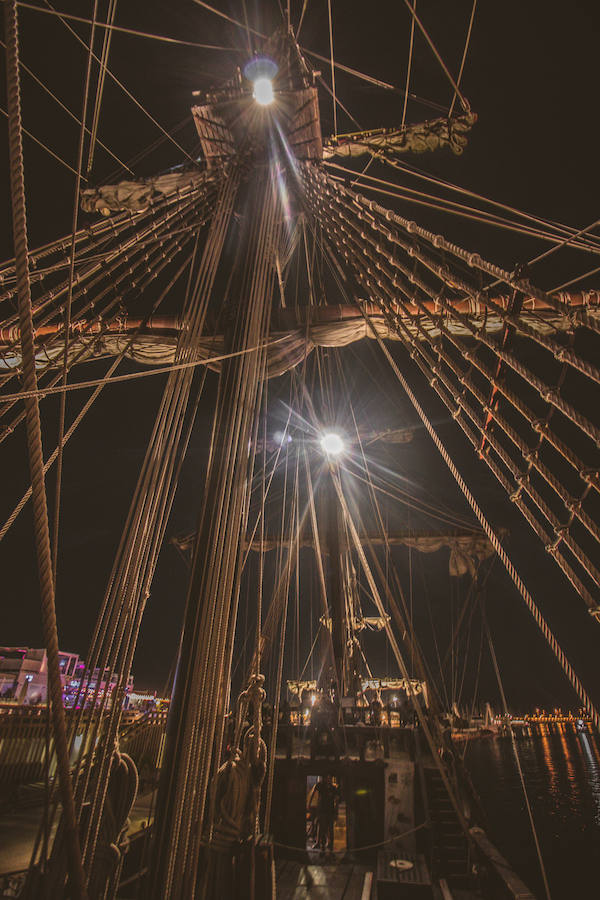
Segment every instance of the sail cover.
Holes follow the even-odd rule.
[[[449,118],[440,118],[394,129],[384,128],[337,136],[324,142],[323,155],[325,159],[333,157],[356,157],[368,154],[375,156],[388,153],[394,154],[431,152],[442,148],[450,148],[454,154],[461,155],[467,143],[467,134],[478,118],[474,113],[469,112],[461,116]]]
[[[468,574],[474,577],[479,566],[483,561],[492,557],[495,551],[485,534],[481,530],[466,531],[459,533],[442,533],[412,531],[404,533],[387,533],[385,537],[375,534],[360,537],[372,546],[405,546],[422,553],[434,553],[446,548],[449,552],[448,572],[451,577],[459,577]],[[289,549],[297,543],[299,547],[314,547],[314,539],[307,534],[296,540],[267,537],[261,541],[246,541],[243,546],[252,551],[269,552],[281,547]],[[191,554],[195,541],[196,533],[192,533],[172,538],[172,542],[183,554]],[[506,534],[505,529],[498,529],[503,538]],[[321,548],[319,552],[327,552]]]
[[[147,209],[153,200],[186,189],[197,187],[207,178],[206,174],[196,169],[184,171],[179,170],[149,178],[122,182],[83,190],[81,194],[81,207],[83,211],[108,216],[115,212],[126,210],[137,212]]]

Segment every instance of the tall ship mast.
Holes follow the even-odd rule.
[[[115,2],[94,7],[93,17],[45,10],[69,29],[86,24],[84,92],[71,233],[30,250],[21,87],[25,66],[19,34],[23,3],[4,0],[13,257],[0,268],[0,442],[25,433],[30,485],[5,516],[0,542],[31,506],[47,677],[44,716],[30,728],[44,754],[44,814],[19,888],[21,897],[84,898],[148,897],[157,900],[296,897],[303,863],[336,862],[342,874],[322,897],[533,897],[484,831],[479,800],[451,735],[457,691],[444,699],[414,621],[415,598],[401,587],[398,549],[417,555],[447,550],[451,577],[467,577],[472,585],[453,634],[452,655],[463,623],[478,616],[503,689],[483,599],[492,563],[525,606],[593,729],[600,725],[593,699],[513,558],[493,500],[487,510],[473,484],[472,467],[485,467],[503,501],[507,499],[595,629],[600,612],[598,350],[600,292],[576,279],[555,289],[539,286],[525,265],[509,268],[462,240],[460,229],[435,230],[417,213],[435,197],[406,187],[406,161],[420,154],[463,154],[478,118],[445,62],[415,3],[406,2],[411,54],[418,36],[451,91],[451,105],[416,121],[407,118],[408,78],[394,116],[369,129],[361,127],[336,94],[332,12],[328,5],[330,59],[303,48],[291,9],[267,32],[218,9],[198,4],[243,36],[222,77],[190,97],[194,141],[166,131],[160,139],[177,147],[178,164],[141,177],[134,162],[118,160],[117,178],[94,180],[106,81],[122,86],[109,65],[112,37],[118,33]],[[66,706],[56,618],[68,569],[61,565],[61,514],[72,439],[96,402],[147,379],[162,385],[147,440],[81,673]],[[177,546],[188,578],[169,690],[169,714],[132,722],[125,707],[164,540]],[[564,249],[597,257],[600,240],[593,227],[577,229],[521,214],[505,204],[482,210],[472,201],[444,200],[444,211],[545,242],[544,254]],[[400,454],[417,432],[429,442],[458,498],[450,508],[434,491],[419,499],[402,485]],[[144,827],[131,844],[129,822],[139,801],[143,755],[153,740],[155,785]],[[190,527],[174,535],[171,516],[184,470],[196,477],[186,496]],[[393,87],[342,65],[345,73],[385,91]],[[2,740],[13,749],[20,736],[14,715]],[[324,107],[332,101],[333,131],[324,126]],[[161,35],[121,28],[151,41]],[[411,409],[411,425],[394,408]]]

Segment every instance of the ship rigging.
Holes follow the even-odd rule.
[[[22,59],[18,24],[27,4],[5,0],[8,117],[14,257],[0,268],[0,443],[24,424],[32,483],[4,513],[0,541],[5,539],[29,503],[33,509],[55,767],[22,896],[111,898],[124,895],[128,819],[139,787],[136,764],[123,747],[123,700],[165,536],[172,537],[190,571],[153,818],[133,879],[139,896],[159,898],[275,897],[274,851],[307,851],[304,815],[308,778],[336,776],[346,797],[348,852],[380,854],[379,892],[402,890],[403,877],[431,893],[443,880],[477,898],[486,887],[477,866],[514,892],[525,889],[478,827],[464,800],[467,775],[453,754],[443,708],[392,553],[400,545],[420,553],[449,550],[451,577],[471,576],[476,609],[493,561],[506,573],[596,729],[600,723],[595,703],[510,555],[504,532],[477,499],[468,468],[427,409],[433,395],[532,533],[594,626],[600,616],[598,356],[600,292],[574,278],[552,290],[540,287],[524,265],[509,269],[418,218],[420,205],[541,242],[540,259],[563,249],[595,259],[600,249],[595,227],[572,229],[497,203],[483,207],[474,191],[440,201],[428,191],[449,186],[429,175],[427,191],[409,187],[406,159],[422,153],[462,154],[478,121],[456,77],[449,70],[414,4],[407,3],[410,54],[418,37],[449,85],[451,104],[415,121],[407,119],[410,67],[395,119],[362,129],[337,96],[331,3],[329,9],[330,58],[304,50],[299,36],[305,11],[264,33],[201,2],[206,13],[227,19],[246,39],[228,57],[227,74],[190,98],[196,141],[185,143],[177,130],[160,137],[178,156],[177,163],[154,174],[137,174],[137,161],[119,162],[118,177],[93,184],[106,79],[128,92],[109,67],[112,37],[121,30],[151,40],[160,37],[115,25],[116,1],[87,18],[45,9],[82,42],[73,24],[89,26],[72,233],[29,250],[24,183],[21,80],[28,71]],[[65,713],[60,681],[56,616],[62,480],[65,452],[96,402],[125,382],[167,376],[86,657],[87,674],[107,671],[117,686]],[[417,428],[429,437],[462,498],[460,509],[411,497],[368,448],[410,445]],[[168,527],[186,454],[201,429],[209,436],[205,469],[195,493],[196,528],[173,537]],[[353,396],[361,380],[385,370],[384,391],[413,411],[412,424],[369,423]],[[409,529],[382,508],[384,495],[447,527]],[[310,622],[310,649],[304,663],[289,639],[292,616]],[[356,375],[340,350],[365,341],[375,361]],[[40,410],[57,394],[58,439],[42,433]],[[373,671],[365,647],[384,641],[393,672]],[[314,609],[301,608],[308,566],[314,580]],[[386,92],[393,87],[341,65],[340,70]],[[333,133],[323,127],[323,104],[332,100]],[[69,419],[71,396],[92,391]],[[253,595],[243,623],[239,610],[242,592]],[[295,652],[295,672],[284,663]],[[371,810],[359,799],[371,792]]]

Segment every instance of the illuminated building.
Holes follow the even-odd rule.
[[[44,648],[39,649],[23,647],[0,647],[0,700],[28,704],[45,703],[47,696],[47,654]],[[59,662],[65,707],[75,703],[85,669],[85,662],[75,653],[59,651]],[[97,667],[90,675],[87,691],[87,704],[92,703],[102,697],[106,691],[112,692],[118,682],[119,674],[105,670],[101,676]],[[128,678],[127,692],[131,691],[133,684],[133,676]]]

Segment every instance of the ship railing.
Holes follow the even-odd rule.
[[[480,827],[471,827],[470,833],[477,852],[479,867],[485,869],[486,883],[486,895],[488,893],[497,900],[535,900],[535,897]]]
[[[52,736],[47,730],[47,710],[45,706],[25,707],[5,704],[0,707],[0,785],[17,787],[38,782],[45,779],[47,759],[51,778],[55,772],[55,762]],[[120,732],[120,748],[130,755],[138,767],[142,780],[154,782],[162,760],[167,712],[150,711],[126,722]],[[98,715],[105,719],[107,713],[91,709],[83,711],[72,749],[72,764],[83,755],[93,751],[93,746],[81,747],[85,732],[90,719]],[[66,709],[68,720],[76,711]]]

